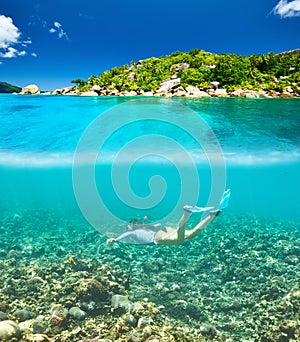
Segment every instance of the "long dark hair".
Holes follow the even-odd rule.
[[[132,219],[128,222],[133,225],[138,224],[143,224],[144,222],[140,220],[136,219]]]

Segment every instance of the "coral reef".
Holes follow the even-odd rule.
[[[1,241],[0,246],[0,319],[5,328],[8,321],[14,327],[15,341],[83,341],[103,342],[116,341],[259,341],[300,341],[300,336],[300,228],[298,222],[278,222],[274,220],[251,216],[221,216],[196,239],[181,246],[142,246],[123,244],[105,245],[106,238],[90,227],[64,221],[47,212],[29,212],[0,218]],[[0,326],[0,336],[4,333]]]

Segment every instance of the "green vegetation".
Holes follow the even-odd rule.
[[[5,82],[0,82],[0,93],[7,93],[20,92],[21,90],[21,88],[7,83]]]
[[[167,79],[172,76],[176,76],[181,77],[181,86],[195,86],[205,90],[212,87],[211,82],[216,81],[220,83],[219,87],[232,91],[236,89],[241,89],[275,91],[281,92],[291,89],[296,93],[300,93],[300,51],[296,50],[280,54],[275,54],[272,52],[267,55],[257,55],[243,56],[232,54],[224,54],[218,55],[197,49],[187,52],[175,52],[170,55],[157,58],[153,57],[137,62],[131,62],[130,65],[125,65],[108,70],[97,76],[90,76],[87,81],[79,79],[71,81],[77,84],[78,90],[85,91],[96,85],[108,90],[129,91],[135,90],[154,91],[158,90],[162,81]]]

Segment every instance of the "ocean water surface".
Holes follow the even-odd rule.
[[[300,300],[295,293],[299,291],[300,261],[300,103],[299,99],[244,99],[224,98],[186,99],[100,97],[85,98],[69,96],[26,96],[0,95],[0,217],[1,223],[0,258],[26,264],[31,261],[51,264],[72,255],[82,259],[105,263],[130,275],[130,296],[136,300],[145,298],[165,308],[164,316],[200,329],[198,324],[209,324],[209,338],[233,340],[296,341],[300,333],[298,329]],[[146,215],[149,222],[158,222],[175,226],[185,204],[217,206],[226,187],[231,188],[232,195],[228,208],[194,240],[177,247],[151,247],[126,244],[106,245],[104,240],[126,230],[126,223],[132,218],[141,218]],[[15,277],[13,269],[2,274],[2,289]],[[48,335],[59,341],[61,336],[49,328]],[[198,222],[199,216],[193,215],[188,227]],[[287,295],[294,309],[288,309]],[[271,311],[274,317],[265,321]],[[72,335],[68,341],[79,341]],[[3,295],[0,301],[11,300]],[[6,313],[12,315],[13,305]],[[37,310],[33,314],[46,314]]]

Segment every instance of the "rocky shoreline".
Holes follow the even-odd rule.
[[[36,84],[32,84],[25,87],[17,94],[25,95],[29,94],[34,95],[60,95],[83,96],[145,96],[149,97],[153,96],[158,97],[162,96],[167,98],[176,97],[196,98],[209,97],[227,97],[250,98],[289,98],[300,97],[300,94],[294,92],[291,88],[287,88],[285,92],[267,91],[260,89],[259,91],[243,89],[238,89],[229,93],[226,89],[219,88],[219,82],[211,82],[212,88],[205,90],[192,86],[183,87],[180,82],[180,78],[173,76],[172,77],[162,82],[159,89],[156,92],[140,90],[134,91],[120,91],[116,89],[111,90],[95,85],[91,87],[88,91],[81,92],[74,86],[70,86],[58,89],[51,92],[41,92]]]

